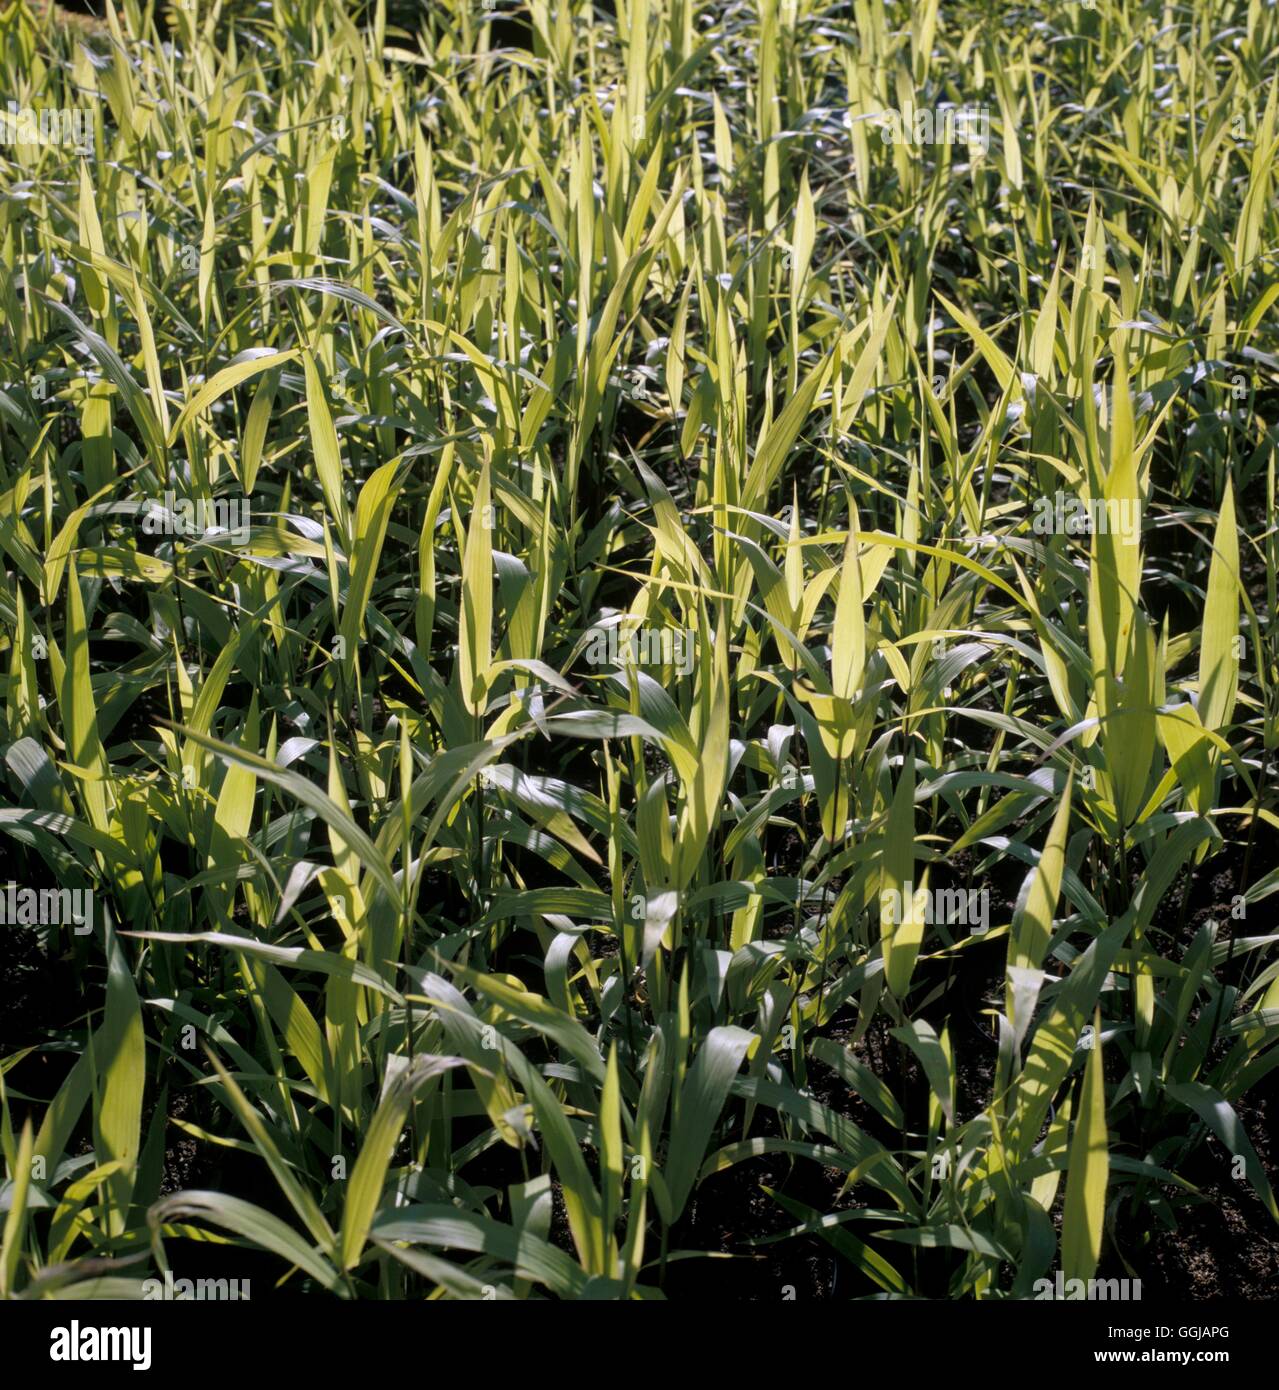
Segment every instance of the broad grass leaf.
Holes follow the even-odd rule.
[[[1062,1223],[1061,1264],[1064,1278],[1087,1280],[1094,1276],[1100,1254],[1109,1166],[1109,1138],[1106,1123],[1106,1105],[1102,1053],[1100,1012],[1095,1010],[1092,1043],[1085,1066],[1071,1143]]]
[[[352,1269],[360,1262],[377,1209],[387,1171],[416,1092],[430,1080],[453,1068],[464,1066],[464,1059],[436,1054],[416,1057],[405,1064],[390,1080],[364,1134],[360,1150],[347,1182],[340,1231],[340,1263],[344,1269]]]
[[[734,1025],[712,1028],[699,1050],[674,1102],[670,1148],[663,1168],[671,1205],[669,1221],[678,1219],[696,1182],[710,1138],[741,1064],[758,1040],[755,1034]]]
[[[163,1226],[194,1220],[216,1225],[281,1258],[289,1265],[296,1266],[330,1292],[346,1298],[347,1292],[338,1272],[326,1258],[280,1219],[256,1205],[223,1192],[187,1190],[162,1198],[150,1208],[147,1219],[157,1234]]]

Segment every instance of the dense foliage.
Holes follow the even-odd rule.
[[[1044,1280],[1140,1277],[1153,1298],[1167,1244],[1230,1203],[1250,1242],[1276,1249],[1263,1113],[1279,1055],[1276,810],[1279,371],[1279,13],[1259,0],[1020,5],[859,0],[637,0],[358,6],[330,0],[108,7],[103,25],[72,25],[21,0],[0,12],[6,139],[0,145],[0,828],[5,838],[0,1065],[5,1173],[0,1295],[141,1297],[146,1278],[222,1274],[338,1298],[1041,1297]]]

